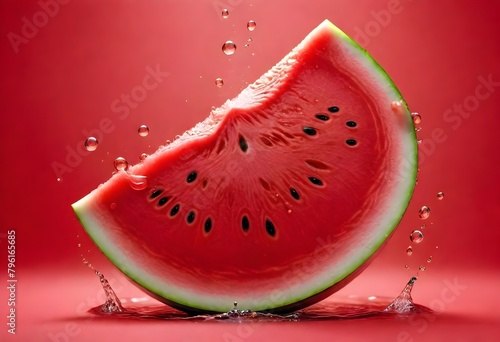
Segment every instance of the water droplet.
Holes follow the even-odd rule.
[[[142,153],[139,158],[142,162],[143,161],[148,157],[148,154],[144,153]]]
[[[138,134],[142,137],[146,137],[149,133],[149,127],[145,125],[141,125],[138,129]]]
[[[430,263],[432,260],[432,256],[429,256],[427,260],[427,263]]]
[[[249,20],[251,21],[248,21],[247,25],[247,29],[250,31],[254,31],[256,27],[256,22],[253,20]]]
[[[144,190],[148,185],[147,177],[146,176],[138,175],[128,175],[128,177],[130,181],[130,186],[135,190]]]
[[[410,235],[410,240],[413,242],[418,244],[419,243],[423,241],[424,236],[422,232],[418,230],[414,230]]]
[[[409,269],[409,265],[407,264],[405,264],[405,268],[408,269]]]
[[[421,271],[425,271],[426,269],[426,267],[422,265],[420,266],[419,267],[420,272]]]
[[[415,127],[415,131],[418,132],[419,132],[423,129],[420,127]]]
[[[95,137],[91,137],[87,138],[84,144],[86,150],[91,152],[96,150],[98,146],[99,142],[98,141]]]
[[[228,9],[223,9],[222,12],[222,16],[224,19],[228,18],[229,14],[229,13]]]
[[[235,53],[236,49],[236,45],[234,42],[230,41],[226,41],[223,45],[222,47],[222,51],[227,55],[232,55]]]
[[[421,122],[421,117],[419,113],[415,112],[414,112],[410,114],[412,115],[411,116],[414,123],[417,124]]]
[[[81,244],[79,243],[77,245],[79,249],[81,246]]]
[[[249,43],[253,41],[252,38],[248,38],[246,43],[245,46],[246,47],[247,47],[251,44]]]
[[[222,78],[217,78],[215,81],[216,86],[219,88],[221,88],[224,84],[224,82]]]
[[[82,262],[90,268],[90,269],[94,269],[91,263],[87,260],[85,259],[87,258],[82,258]]]
[[[423,140],[422,139],[418,139],[417,142],[419,144],[421,144]]]
[[[391,104],[391,109],[396,112],[397,111],[399,111],[402,106],[402,100],[398,100],[400,101],[393,101]]]
[[[407,250],[406,248],[406,253],[409,257],[410,256],[413,254],[413,250],[411,246],[408,246]]]
[[[116,205],[117,207],[116,203],[112,202],[114,203],[111,203],[110,208],[112,209],[116,209]]]
[[[421,227],[421,229],[425,229],[426,228],[426,224],[422,224]]]
[[[62,180],[63,179],[59,177],[55,180],[57,180],[57,182],[61,182]]]
[[[437,195],[438,200],[442,200],[444,197],[444,193],[442,192],[438,192]]]
[[[121,157],[119,157],[115,159],[114,164],[114,168],[118,171],[125,171],[127,170],[129,165],[125,158]]]
[[[422,206],[420,210],[419,211],[419,217],[422,219],[427,219],[430,215],[430,208],[426,206]]]
[[[292,212],[291,208],[290,210],[289,208],[287,211],[288,214],[291,214]]]

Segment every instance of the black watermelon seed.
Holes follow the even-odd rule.
[[[297,200],[299,200],[300,197],[298,191],[297,193],[296,189],[292,188],[290,188],[290,193],[293,198]]]
[[[180,207],[180,204],[176,204],[171,210],[170,212],[170,216],[172,216],[172,217],[176,215],[179,211]]]
[[[268,219],[266,219],[265,226],[266,230],[270,236],[274,237],[276,234],[275,228],[273,223]]]
[[[317,114],[315,115],[317,119],[321,120],[322,121],[328,121],[330,119],[328,115],[319,113],[320,114]]]
[[[241,223],[242,227],[242,228],[246,233],[249,229],[249,221],[247,216],[243,216],[242,219]]]
[[[166,204],[170,198],[171,197],[166,196],[161,198],[160,199],[158,202],[158,206],[162,206]]]
[[[246,140],[243,136],[240,135],[239,138],[239,143],[240,149],[244,152],[246,152],[248,149],[248,144]]]
[[[207,233],[209,233],[212,227],[212,222],[211,218],[207,218],[204,224],[204,231]]]
[[[329,107],[328,110],[329,112],[334,113],[339,112],[339,107],[335,106],[331,106],[333,107]]]
[[[188,183],[192,183],[197,177],[197,175],[196,171],[194,171],[190,173],[187,177],[187,181]]]
[[[357,123],[353,121],[347,121],[346,124],[348,127],[356,127],[357,125]]]
[[[151,199],[153,199],[159,196],[163,191],[163,190],[158,189],[156,190],[155,190],[151,193],[150,198]]]
[[[194,211],[190,211],[187,216],[186,219],[187,223],[189,224],[193,223],[194,219],[195,219],[195,215]]]
[[[313,136],[317,134],[316,130],[314,128],[308,127],[303,127],[303,131],[308,135]]]
[[[322,186],[323,184],[323,182],[319,179],[315,177],[308,177],[309,181],[315,185]]]
[[[348,139],[347,141],[346,139],[346,144],[350,146],[354,146],[357,145],[357,141],[353,139]]]

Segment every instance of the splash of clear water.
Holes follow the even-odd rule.
[[[99,278],[101,284],[106,295],[106,301],[101,307],[101,312],[106,314],[111,313],[117,313],[124,312],[124,309],[122,305],[120,300],[103,274],[96,270],[95,269],[95,273]]]
[[[302,310],[287,314],[278,314],[266,312],[258,312],[248,309],[238,309],[238,303],[234,302],[233,308],[226,313],[191,315],[179,311],[164,305],[147,305],[148,298],[141,300],[141,306],[133,306],[137,299],[131,300],[130,306],[124,307],[109,283],[100,271],[94,271],[99,278],[106,295],[106,301],[103,305],[90,309],[89,312],[97,315],[133,319],[189,320],[199,321],[264,322],[299,321],[353,319],[372,317],[391,317],[395,316],[428,313],[433,313],[430,309],[414,303],[411,296],[411,292],[417,277],[412,277],[397,298],[393,299],[373,296],[367,297],[350,296],[348,300],[324,301]],[[125,298],[123,301],[128,302]]]
[[[384,312],[389,312],[401,314],[402,313],[407,313],[412,312],[418,310],[414,303],[411,294],[411,292],[415,282],[418,278],[414,276],[411,278],[402,291],[384,310]]]

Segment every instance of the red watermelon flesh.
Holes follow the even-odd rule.
[[[343,286],[365,267],[396,227],[406,209],[415,185],[417,154],[417,146],[413,122],[401,95],[386,73],[368,54],[329,21],[324,21],[279,63],[236,97],[210,113],[209,117],[169,145],[160,147],[158,151],[127,171],[118,172],[108,181],[72,206],[88,233],[103,252],[122,272],[146,291],[169,305],[188,311],[224,312],[232,308],[235,301],[243,308],[256,311],[273,310],[277,312],[297,309],[321,300]]]

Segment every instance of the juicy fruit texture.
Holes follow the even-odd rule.
[[[149,293],[168,304],[187,311],[221,312],[230,310],[236,300],[238,307],[258,311],[288,311],[309,305],[326,297],[346,284],[366,266],[393,231],[407,207],[416,179],[417,144],[411,116],[399,92],[387,75],[369,55],[329,21],[324,21],[278,64],[235,98],[212,112],[208,118],[168,146],[164,146],[139,164],[116,174],[107,182],[72,206],[90,236],[111,261],[126,275]],[[134,179],[143,179],[142,187],[134,187]]]

